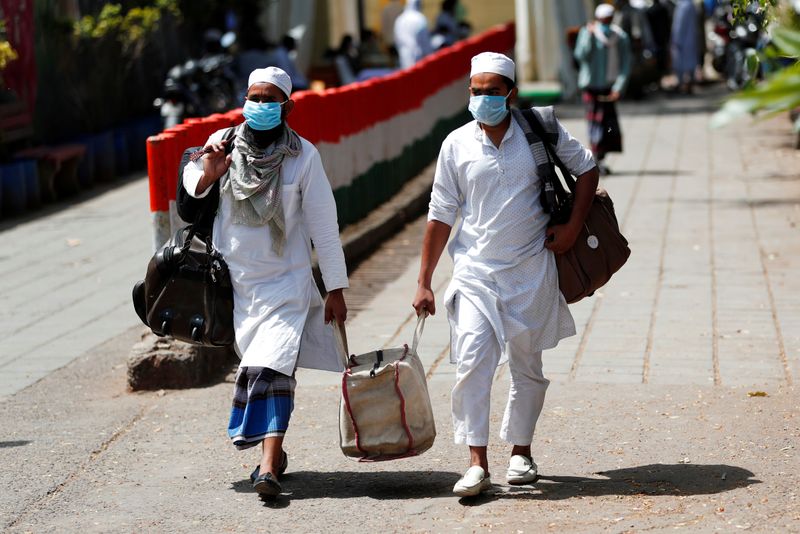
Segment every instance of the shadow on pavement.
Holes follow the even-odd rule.
[[[677,203],[713,205],[720,208],[740,209],[749,207],[754,209],[774,207],[775,206],[794,206],[800,203],[800,198],[791,197],[785,198],[773,198],[751,199],[746,198],[732,199],[685,198],[672,200]],[[662,202],[668,202],[667,198]]]
[[[124,176],[116,178],[110,182],[92,184],[91,189],[86,189],[74,194],[64,196],[53,202],[45,204],[39,208],[27,211],[21,214],[13,216],[6,215],[0,222],[0,232],[4,232],[22,224],[26,223],[76,207],[85,202],[114,190],[132,183],[146,176],[148,171],[144,170],[134,171]]]
[[[678,176],[688,176],[694,174],[693,171],[677,169],[655,169],[651,170],[647,169],[639,171],[640,170],[629,170],[617,171],[612,168],[612,172],[603,176],[604,180],[616,177],[631,176],[639,176],[650,177],[663,176],[667,177]]]
[[[23,446],[30,444],[32,442],[29,440],[19,440],[17,441],[0,441],[0,449],[5,448],[9,448]]]
[[[612,495],[687,496],[720,493],[747,486],[760,483],[751,471],[735,466],[725,465],[651,464],[649,465],[600,472],[596,474],[606,478],[597,478],[562,476],[540,476],[537,482],[530,486],[515,486],[495,487],[495,492],[468,499],[460,499],[461,504],[468,506],[480,505],[494,500],[507,498],[539,500],[563,500],[578,497],[594,497]]]
[[[296,500],[330,498],[349,498],[368,497],[380,500],[395,500],[440,497],[452,497],[452,487],[461,475],[455,472],[440,471],[360,472],[341,471],[337,472],[299,471],[286,473],[280,480],[284,493],[275,500],[265,502],[269,506],[281,506],[284,500]],[[232,482],[230,489],[238,493],[254,493],[250,480]]]

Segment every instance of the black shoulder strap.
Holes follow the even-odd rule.
[[[207,198],[205,202],[202,202],[200,207],[196,212],[190,227],[189,233],[186,242],[188,243],[196,233],[198,227],[201,223],[208,215],[212,209],[218,208],[213,200],[216,196],[218,204],[219,194],[221,188],[218,180],[211,186],[212,191],[207,195],[212,198]],[[225,148],[225,153],[228,154],[233,150],[233,142],[231,142],[235,135],[238,126],[232,126],[227,129],[223,136],[222,141],[228,141],[228,145]],[[206,243],[210,247],[210,236],[207,236]],[[180,179],[182,182],[182,175]]]
[[[223,136],[223,141],[231,141],[234,137],[239,126],[233,126],[229,128]],[[233,143],[230,143],[228,147],[226,147],[226,153],[230,153],[233,148]]]
[[[559,169],[565,182],[569,190],[574,192],[576,183],[571,172],[561,160],[555,151],[555,148],[552,142],[552,134],[547,133],[532,109],[525,109],[520,112],[530,127],[534,136],[536,141],[542,141],[542,145],[551,164],[555,164]],[[556,179],[556,187],[560,186],[560,181]],[[527,139],[532,146],[531,139]],[[538,167],[539,158],[536,158]],[[533,156],[537,156],[536,151]]]

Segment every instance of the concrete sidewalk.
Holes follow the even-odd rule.
[[[800,404],[794,384],[800,377],[800,279],[800,237],[796,226],[800,217],[800,155],[786,147],[789,126],[777,121],[713,132],[706,129],[713,96],[625,104],[621,112],[627,152],[609,161],[616,173],[604,179],[633,251],[630,262],[599,295],[572,307],[579,334],[545,355],[545,372],[553,380],[533,446],[542,477],[534,486],[506,486],[503,474],[509,450],[496,437],[507,391],[507,368],[500,368],[494,395],[490,455],[494,492],[475,500],[458,500],[450,490],[466,466],[466,450],[453,444],[448,405],[454,370],[448,362],[448,330],[443,311],[428,320],[419,350],[427,370],[439,435],[433,448],[418,458],[363,465],[344,458],[338,449],[338,376],[330,373],[299,371],[296,409],[286,443],[290,464],[284,483],[286,493],[273,503],[261,503],[246,480],[258,458],[254,451],[239,453],[228,444],[225,433],[232,383],[194,390],[136,394],[125,393],[125,356],[141,330],[136,327],[90,351],[0,403],[0,461],[5,468],[0,473],[0,520],[9,531],[158,532],[280,531],[299,532],[444,532],[636,531],[653,530],[800,532],[799,462]],[[352,353],[410,342],[414,321],[411,305],[425,220],[418,220],[383,245],[352,274],[349,301],[355,315],[347,324]],[[440,298],[449,274],[449,262],[444,258],[433,283]],[[565,125],[582,139],[585,129],[582,119],[566,118]],[[561,116],[576,117],[576,110],[566,107]]]

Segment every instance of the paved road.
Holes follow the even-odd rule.
[[[800,376],[799,280],[800,154],[788,148],[788,127],[783,121],[718,131],[706,129],[711,96],[624,105],[625,154],[609,161],[616,172],[605,180],[634,253],[628,264],[597,297],[572,307],[579,334],[545,355],[545,371],[553,381],[533,447],[543,477],[536,485],[513,489],[502,477],[507,449],[493,437],[489,448],[495,490],[479,500],[457,500],[449,491],[464,467],[465,451],[453,445],[448,406],[454,368],[447,363],[448,334],[443,313],[429,319],[419,350],[426,366],[439,436],[433,448],[420,458],[380,464],[356,464],[342,457],[337,446],[338,378],[330,373],[299,371],[297,405],[287,443],[291,467],[285,480],[286,495],[266,507],[257,500],[246,480],[257,456],[235,451],[226,443],[225,430],[231,383],[196,390],[133,394],[125,393],[125,356],[139,334],[134,314],[126,309],[129,287],[150,247],[146,207],[132,201],[145,187],[137,181],[61,212],[4,230],[2,271],[19,281],[4,280],[2,298],[16,298],[14,310],[3,305],[4,320],[39,313],[81,338],[90,319],[121,314],[86,345],[61,351],[60,370],[48,373],[31,356],[39,345],[59,347],[59,334],[29,329],[15,335],[22,348],[3,355],[4,371],[29,362],[44,378],[23,390],[17,381],[0,404],[0,487],[0,520],[10,531],[163,532],[275,531],[314,532],[366,531],[415,532],[467,531],[574,532],[658,530],[800,532],[799,472],[800,410],[795,384]],[[419,220],[385,244],[352,275],[348,297],[355,314],[347,326],[353,353],[410,341],[413,321],[410,305],[419,261],[417,250],[425,221]],[[4,243],[21,250],[26,239],[59,252],[63,268],[50,267],[43,252],[21,270]],[[498,429],[508,378],[502,367],[492,401],[493,436]],[[583,124],[574,108],[563,108],[567,127],[582,137]],[[450,272],[445,258],[433,283],[440,297]],[[60,272],[71,260],[83,275],[80,282]],[[131,268],[99,269],[119,257]],[[129,245],[111,234],[129,231]],[[98,225],[77,223],[90,215]],[[75,292],[69,301],[57,288]],[[111,226],[121,212],[126,222]],[[105,291],[109,298],[88,303]],[[39,297],[24,300],[22,291]]]
[[[0,227],[0,338],[0,398],[19,391],[103,342],[121,333],[138,322],[130,303],[130,292],[134,281],[142,277],[151,246],[151,231],[146,177],[133,175],[114,188],[96,191],[26,220],[4,222]]]

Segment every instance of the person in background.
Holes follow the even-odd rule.
[[[381,12],[381,37],[384,45],[392,58],[397,58],[397,50],[395,44],[394,29],[395,21],[405,8],[400,0],[390,0]]]
[[[250,75],[255,69],[270,65],[274,57],[267,51],[271,48],[268,43],[262,36],[260,31],[256,25],[246,25],[242,27],[239,39],[240,45],[240,49],[235,58],[235,70],[238,82],[237,85],[240,89],[240,94],[237,95],[240,101],[245,98],[247,89],[247,81]]]
[[[692,90],[695,72],[698,66],[698,17],[693,0],[678,0],[673,15],[671,38],[672,67],[677,78],[677,89],[679,93],[690,94]]]
[[[653,37],[655,48],[656,60],[660,78],[669,74],[669,65],[671,18],[670,12],[666,4],[667,0],[654,0],[652,5],[646,9],[646,13]]]
[[[434,44],[434,49],[450,46],[461,38],[459,23],[456,17],[456,11],[458,0],[444,0],[441,5],[441,10],[435,22],[435,33],[441,37],[441,42],[436,47]]]
[[[394,37],[399,59],[399,65],[401,69],[411,67],[418,61],[432,52],[430,36],[427,19],[421,11],[421,0],[408,0],[405,9],[396,20],[394,28]]]
[[[292,82],[292,88],[294,91],[301,90],[309,89],[309,81],[303,72],[297,67],[293,58],[296,48],[296,40],[288,34],[283,36],[280,42],[272,51],[273,62],[266,65],[278,67],[284,71],[289,75]]]
[[[698,64],[695,75],[695,78],[698,83],[705,83],[705,62],[707,53],[706,32],[706,22],[707,16],[705,10],[704,4],[702,0],[693,0],[695,4],[695,11],[697,15],[697,22],[696,26],[697,36],[697,50]]]
[[[549,382],[542,373],[542,352],[575,333],[575,324],[559,287],[554,255],[572,248],[586,217],[598,184],[598,172],[591,154],[558,123],[558,140],[553,148],[565,165],[578,177],[574,206],[568,223],[548,227],[549,218],[543,211],[540,196],[542,187],[532,152],[523,130],[509,110],[516,94],[514,61],[503,55],[487,51],[471,58],[469,111],[476,119],[450,133],[441,146],[435,173],[416,293],[412,304],[418,314],[436,312],[435,298],[430,281],[456,221],[461,221],[448,248],[454,263],[452,279],[444,295],[451,333],[451,362],[457,365],[451,403],[455,443],[469,447],[469,467],[452,490],[457,496],[473,496],[492,488],[487,452],[489,438],[491,389],[497,367],[508,361],[511,386],[499,437],[511,445],[506,480],[511,485],[531,484],[537,479],[537,467],[531,454],[531,443]]]
[[[225,141],[228,127],[213,133],[205,145],[210,152],[184,168],[183,183],[188,194],[198,199],[208,195],[212,186],[219,181],[219,202],[213,226],[213,244],[228,264],[234,295],[235,350],[241,359],[236,377],[228,434],[237,449],[242,450],[261,445],[261,461],[251,475],[254,490],[263,497],[275,497],[283,491],[279,480],[289,464],[283,443],[294,405],[296,367],[342,372],[344,357],[335,341],[332,320],[343,324],[348,313],[343,294],[348,283],[333,194],[316,147],[296,133],[285,122],[294,107],[291,79],[287,73],[273,66],[251,72],[243,112],[245,122],[235,128],[233,139]],[[312,273],[312,241],[318,260],[328,298],[323,302]],[[228,155],[228,142],[234,146]]]
[[[595,11],[595,20],[590,22],[579,31],[573,55],[579,63],[578,88],[582,90],[589,130],[589,137],[593,153],[602,174],[611,172],[603,162],[606,155],[611,152],[622,152],[622,136],[616,109],[616,103],[625,89],[631,70],[631,50],[628,36],[620,27],[611,24],[615,11],[614,7],[608,4],[599,4]]]

